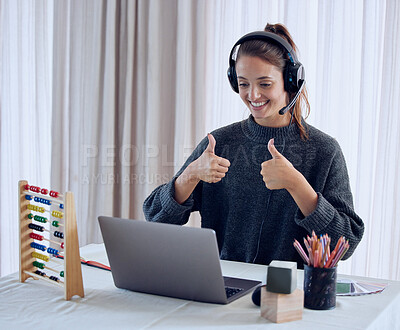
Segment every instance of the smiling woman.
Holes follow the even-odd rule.
[[[354,210],[345,160],[338,144],[334,139],[305,122],[301,116],[302,104],[308,106],[304,85],[304,70],[293,49],[294,44],[286,28],[282,24],[268,25],[265,30],[251,33],[241,38],[232,48],[228,77],[233,90],[239,94],[251,113],[248,119],[216,130],[203,139],[183,166],[169,183],[164,184],[155,189],[144,203],[144,213],[148,221],[182,224],[187,223],[190,213],[198,210],[201,215],[201,226],[215,230],[222,259],[267,264],[274,260],[296,261],[299,267],[303,268],[303,262],[294,249],[290,249],[293,239],[301,240],[314,231],[319,235],[328,234],[335,243],[342,235],[348,239],[351,247],[344,258],[350,257],[363,236],[364,224]],[[232,59],[235,47],[239,47],[236,59]],[[304,102],[296,102],[298,97]]]
[[[278,114],[283,116],[274,116],[272,117],[261,111],[256,111],[261,104],[253,105],[253,110],[252,114],[259,116],[267,115],[267,121],[257,122],[263,126],[279,127],[286,126],[292,122],[293,118],[300,130],[301,138],[306,138],[307,134],[302,123],[302,112],[304,112],[306,119],[310,111],[310,108],[307,96],[307,92],[304,86],[304,69],[302,64],[298,61],[296,51],[297,48],[289,32],[285,26],[281,24],[267,24],[265,30],[268,35],[263,37],[269,42],[262,40],[253,33],[248,34],[239,40],[233,48],[238,47],[236,57],[236,59],[231,51],[230,67],[228,71],[228,77],[231,75],[230,81],[234,91],[238,92],[247,105],[246,98],[250,102],[255,98],[261,96],[256,94],[250,95],[251,91],[248,79],[240,74],[243,70],[248,74],[253,76],[255,92],[260,93],[268,88],[270,96],[274,99],[268,99],[263,102],[271,102],[281,104],[281,109]],[[292,110],[290,116],[285,115],[288,110]],[[234,80],[237,75],[238,87]],[[300,102],[296,102],[298,98]]]

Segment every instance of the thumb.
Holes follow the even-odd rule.
[[[214,153],[216,142],[216,141],[212,134],[208,133],[208,137],[209,143],[206,149],[206,151]]]
[[[274,140],[273,138],[269,140],[268,145],[268,149],[270,153],[271,154],[273,159],[277,159],[282,158],[284,157],[279,153],[274,144]]]

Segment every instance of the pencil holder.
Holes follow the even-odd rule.
[[[320,310],[327,310],[334,309],[336,305],[336,288],[337,268],[321,268],[304,265],[304,307],[309,309]]]

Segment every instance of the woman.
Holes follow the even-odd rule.
[[[160,186],[145,200],[143,208],[147,220],[184,225],[192,211],[200,211],[203,227],[215,229],[221,259],[267,264],[274,260],[296,261],[301,268],[303,261],[292,245],[295,238],[300,242],[314,231],[318,235],[328,234],[331,238],[331,250],[341,235],[349,240],[350,248],[343,259],[350,257],[362,237],[364,229],[363,222],[354,211],[347,170],[343,154],[336,140],[306,123],[302,117],[302,107],[308,115],[309,106],[304,85],[304,74],[301,63],[297,61],[294,43],[286,27],[280,24],[267,25],[264,32],[247,35],[239,40],[232,50],[228,75],[232,87],[239,95],[250,111],[249,119],[216,130],[203,139],[180,170],[169,183]]]

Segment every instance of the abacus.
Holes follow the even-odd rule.
[[[19,185],[20,240],[20,282],[24,282],[30,277],[48,282],[64,288],[64,296],[66,300],[70,300],[74,295],[84,297],[81,266],[77,230],[75,204],[72,192],[66,192],[65,196],[55,191],[49,190],[35,186],[30,186],[26,180],[20,180]],[[62,263],[64,267],[61,272],[47,266],[44,262],[50,261],[50,259],[55,262]],[[36,232],[48,232],[56,238],[47,238]],[[58,248],[48,247],[42,244],[42,241],[47,241]],[[44,206],[58,206],[59,210],[49,210]],[[53,272],[50,276],[45,273],[44,270]],[[49,218],[45,217],[43,213],[49,213]],[[46,228],[44,224],[49,224],[50,228]],[[31,204],[32,201],[39,204]],[[58,230],[52,230],[51,226]],[[49,254],[40,253],[45,251]]]

